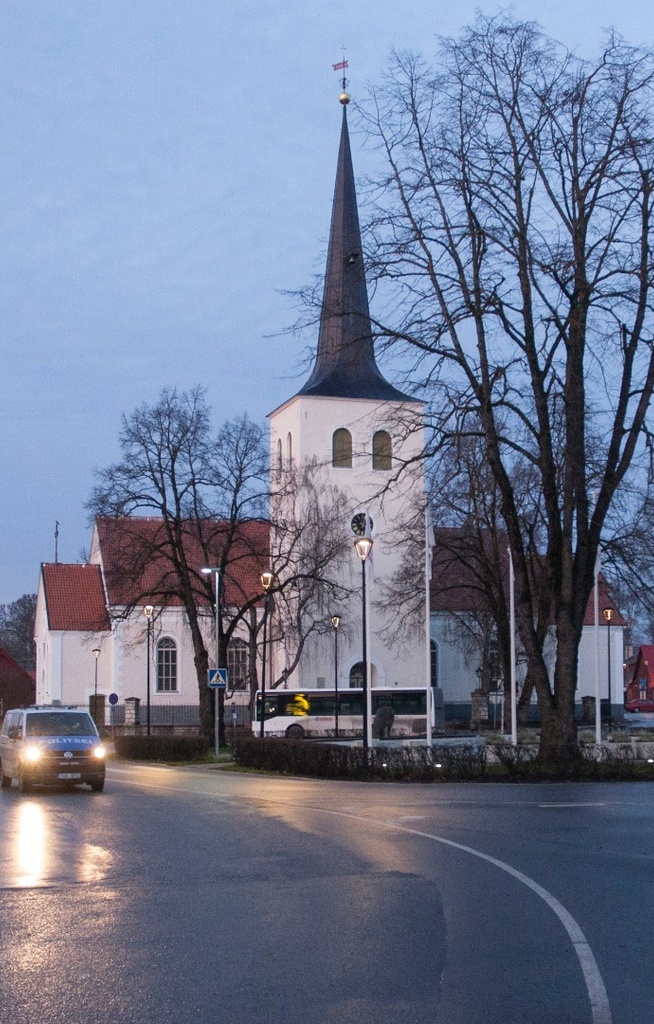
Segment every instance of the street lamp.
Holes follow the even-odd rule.
[[[98,659],[101,653],[99,647],[92,650],[95,661],[94,695],[93,714],[93,718],[97,727],[98,723],[97,718],[98,718],[97,709],[98,685]]]
[[[150,685],[151,640],[152,620],[154,612],[154,608],[151,604],[144,607],[144,612],[147,622],[147,656],[146,679],[146,734],[150,737],[151,729],[151,710]]]
[[[369,691],[368,668],[367,635],[366,571],[366,561],[373,547],[373,540],[368,536],[360,536],[353,542],[356,552],[362,563],[362,628],[363,632],[362,647],[363,669],[363,746],[365,750],[369,747]]]
[[[207,575],[214,574],[215,592],[215,665],[217,672],[220,667],[220,642],[219,637],[220,615],[220,567],[202,567],[201,573]],[[220,742],[220,710],[221,706],[220,693],[220,688],[214,689],[214,717],[215,751],[216,756],[219,756]]]
[[[338,629],[340,625],[341,617],[336,614],[331,616],[331,622],[334,632],[334,671],[335,693],[335,738],[339,739],[339,703],[338,680]]]
[[[260,738],[264,737],[265,710],[266,656],[267,621],[269,610],[269,593],[274,581],[274,575],[271,571],[266,571],[261,574],[261,583],[265,593],[263,628],[262,672],[261,699],[261,707]]]
[[[607,623],[607,656],[608,678],[608,718],[607,725],[609,732],[612,727],[612,709],[611,664],[610,631],[610,626],[613,615],[613,608],[609,607],[604,607],[603,614]]]
[[[98,659],[101,652],[99,648],[95,648],[92,652],[95,660],[95,671],[94,692],[94,696],[97,701],[98,693]]]

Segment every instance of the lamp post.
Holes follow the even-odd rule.
[[[362,565],[362,630],[363,634],[362,643],[363,673],[363,749],[369,749],[369,728],[370,724],[369,705],[368,655],[367,646],[367,612],[366,589],[366,561],[373,546],[373,540],[368,536],[360,536],[354,542],[354,546]]]
[[[202,567],[201,572],[206,575],[214,574],[215,594],[215,666],[217,670],[220,668],[220,636],[219,632],[220,622],[220,567]],[[214,725],[215,755],[219,756],[220,744],[221,709],[220,690],[217,687],[214,691]]]
[[[147,622],[147,654],[146,677],[146,735],[150,737],[151,729],[151,710],[150,687],[151,638],[152,620],[155,608],[151,605],[144,606],[144,612]]]
[[[260,578],[265,595],[263,627],[262,673],[261,698],[261,706],[260,737],[264,738],[266,678],[266,651],[267,629],[267,622],[269,610],[269,593],[274,580],[274,573],[267,571],[262,573]]]
[[[607,647],[608,703],[608,714],[607,727],[609,732],[612,727],[612,714],[611,659],[610,636],[610,630],[611,620],[613,616],[613,608],[606,606],[603,610],[603,614],[607,623]]]
[[[334,667],[335,701],[335,738],[339,739],[339,703],[338,680],[338,629],[340,625],[341,617],[337,614],[331,616],[331,622],[334,632]]]
[[[94,694],[93,715],[92,715],[97,727],[98,723],[97,718],[98,718],[97,709],[98,685],[98,659],[101,653],[99,648],[94,648],[92,651],[95,661],[94,686]]]

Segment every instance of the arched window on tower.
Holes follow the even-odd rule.
[[[282,441],[280,437],[277,442],[277,453],[276,470],[278,479],[281,479],[282,476],[283,466]]]
[[[292,448],[292,436],[290,432],[287,435],[287,464],[289,469],[291,468],[293,455]]]
[[[372,466],[373,470],[390,470],[392,467],[392,443],[390,434],[386,431],[380,430],[373,435],[372,448]]]
[[[332,465],[337,468],[352,468],[352,437],[349,431],[344,428],[339,428],[334,432],[332,440]]]
[[[167,638],[163,638],[157,643],[156,660],[156,692],[177,692],[177,646],[174,640]]]

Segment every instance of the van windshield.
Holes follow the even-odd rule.
[[[89,736],[96,735],[96,730],[92,719],[88,713],[82,712],[77,713],[49,712],[48,713],[30,714],[26,715],[26,735],[33,736]]]

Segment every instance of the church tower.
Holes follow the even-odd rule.
[[[367,567],[367,658],[370,686],[427,687],[429,667],[428,615],[425,582],[425,516],[423,404],[403,394],[383,377],[376,363],[370,316],[347,120],[347,93],[342,93],[343,115],[317,349],[312,372],[299,392],[270,414],[271,463],[273,520],[293,521],[296,527],[272,533],[272,566],[281,578],[290,571],[291,547],[300,544],[305,522],[308,543],[339,544],[341,553],[324,571],[338,585],[328,598],[305,608],[306,617],[294,636],[283,635],[281,604],[271,683],[283,678],[289,689],[334,688],[336,643],[330,617],[338,614],[338,690],[363,685],[362,568],[354,547],[357,530],[370,529],[374,545]],[[414,557],[414,615],[409,629],[402,629],[405,612],[393,595],[400,571]]]

